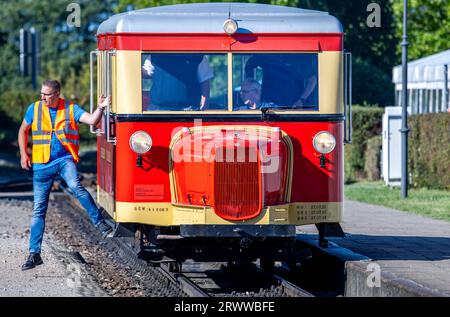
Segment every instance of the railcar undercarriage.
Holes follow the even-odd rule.
[[[165,262],[175,262],[180,263],[190,259],[200,262],[247,262],[260,260],[260,265],[265,269],[272,269],[275,261],[291,262],[299,261],[310,254],[304,250],[297,250],[295,242],[295,226],[239,226],[221,225],[166,227],[141,226],[137,229],[140,239],[140,248],[139,257],[154,265],[158,265]]]

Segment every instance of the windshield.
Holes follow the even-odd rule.
[[[264,108],[299,108],[307,110],[318,110],[318,71],[317,54],[233,54],[233,84],[234,100],[233,110],[254,110]]]
[[[258,110],[264,108],[290,108],[306,110],[318,110],[318,55],[313,53],[278,53],[248,54],[232,53],[232,86],[228,94],[228,57],[226,53],[213,54],[209,53],[143,53],[141,62],[142,88],[142,105],[143,111],[196,111],[217,110],[228,111]]]

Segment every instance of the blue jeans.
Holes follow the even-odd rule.
[[[92,197],[88,191],[82,186],[78,177],[76,166],[73,160],[69,158],[47,168],[37,170],[33,172],[33,181],[34,203],[31,224],[29,249],[30,253],[40,253],[45,226],[45,218],[48,205],[49,196],[53,182],[57,176],[61,176],[64,180],[72,192],[77,198],[88,214],[95,227],[103,220],[103,218]]]

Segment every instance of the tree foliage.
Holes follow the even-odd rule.
[[[394,103],[394,88],[391,82],[392,67],[398,63],[400,57],[396,53],[396,47],[401,44],[395,33],[395,22],[393,17],[391,0],[357,0],[353,1],[337,0],[305,0],[299,1],[301,7],[326,11],[339,19],[343,26],[344,32],[344,46],[346,50],[352,53],[353,67],[353,102],[359,104],[377,104],[381,106],[387,106]],[[371,13],[367,6],[376,2],[380,8],[380,27],[369,27],[366,20]]]
[[[116,0],[97,1],[85,0],[79,0],[75,3],[80,4],[80,27],[68,26],[68,18],[72,11],[68,9],[68,5],[75,2],[67,0],[10,0],[1,2],[0,19],[0,111],[2,127],[0,134],[0,142],[1,146],[11,144],[16,140],[18,127],[24,115],[27,106],[39,97],[36,91],[31,91],[31,81],[29,77],[22,77],[19,72],[19,55],[20,29],[33,27],[39,32],[41,40],[40,51],[41,65],[41,74],[38,78],[38,83],[45,79],[51,78],[60,80],[63,86],[62,93],[86,108],[89,98],[89,51],[96,49],[95,34],[99,24],[110,16],[117,4]]]
[[[408,46],[408,56],[409,60],[420,58],[450,48],[450,1],[446,0],[408,0],[408,9],[407,32],[409,45]],[[396,29],[397,37],[400,38],[403,34],[403,0],[395,0],[393,4],[393,11],[396,24]],[[401,54],[401,47],[397,47],[398,54]]]
[[[345,34],[345,48],[352,53],[355,59],[360,58],[374,66],[379,68],[386,74],[391,74],[392,66],[399,59],[395,52],[395,47],[400,44],[399,39],[395,35],[395,25],[392,14],[392,8],[389,0],[379,0],[375,1],[371,0],[343,1],[345,0],[329,0],[328,3],[328,11],[339,19],[343,25]],[[375,2],[379,4],[381,10],[380,15],[381,27],[369,27],[367,24],[367,17],[369,16],[368,5]]]
[[[218,2],[232,2],[257,3],[278,5],[287,6],[298,7],[301,0],[253,0],[240,0],[236,1],[230,0],[215,0],[211,1],[203,0],[119,0],[119,4],[116,11],[120,12],[128,10],[145,8],[165,5],[169,5],[185,3],[195,3]]]
[[[383,72],[381,68],[374,65],[359,57],[353,58],[353,67],[352,100],[354,104],[361,104],[359,105],[369,104],[383,106],[392,104],[394,97],[394,86],[389,75]]]
[[[25,79],[19,76],[19,29],[33,27],[40,33],[41,41],[40,50],[42,79],[51,77],[61,80],[63,87],[73,91],[80,91],[77,86],[67,87],[66,84],[70,76],[77,76],[86,69],[85,65],[89,62],[89,51],[95,49],[96,43],[95,33],[99,24],[113,13],[117,0],[98,1],[79,0],[81,16],[81,27],[69,26],[67,21],[71,11],[67,11],[67,6],[74,1],[48,0],[33,1],[29,0],[15,0],[11,1],[3,1],[0,13],[0,75],[0,90],[3,91],[21,88],[29,88],[29,79]]]
[[[70,27],[67,23],[68,14],[67,7],[73,0],[11,0],[2,2],[0,13],[0,93],[11,90],[30,89],[30,79],[19,76],[19,28],[34,26],[41,34],[41,79],[53,77],[61,80],[66,94],[83,104],[88,101],[89,71],[88,73],[89,51],[95,49],[95,35],[98,25],[112,14],[141,8],[179,3],[210,2],[203,0],[83,0],[77,1],[81,8],[81,27]],[[387,105],[393,101],[390,83],[392,67],[399,63],[402,19],[402,0],[357,0],[353,1],[335,0],[241,0],[239,1],[280,5],[325,11],[338,18],[343,25],[345,36],[345,49],[353,53],[354,69],[354,100],[360,103],[366,102]],[[409,58],[416,58],[448,48],[450,37],[450,2],[446,0],[410,0],[409,28]],[[381,9],[381,27],[369,27],[366,22],[369,14],[368,5],[373,2],[378,3]]]

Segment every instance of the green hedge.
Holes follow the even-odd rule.
[[[367,180],[371,181],[375,181],[380,179],[381,172],[380,167],[381,157],[382,139],[382,135],[378,135],[372,137],[368,140],[365,155],[365,163],[364,170]]]
[[[423,187],[450,190],[450,113],[432,113],[409,116],[408,125],[410,129],[409,138],[409,171],[412,177],[412,185],[415,187]]]
[[[345,179],[346,183],[352,182],[361,179],[365,179],[367,176],[365,170],[366,152],[368,140],[374,136],[381,135],[382,125],[382,117],[384,113],[384,108],[369,106],[359,106],[357,105],[352,107],[353,130],[352,139],[352,145],[345,145]]]
[[[411,176],[413,187],[423,187],[450,190],[450,113],[433,113],[429,114],[408,116],[408,125],[410,129],[409,138],[409,156],[408,169]],[[383,108],[354,106],[352,111],[353,121],[353,144],[345,146],[345,183],[363,179],[376,180],[379,176],[379,170],[381,139]]]

